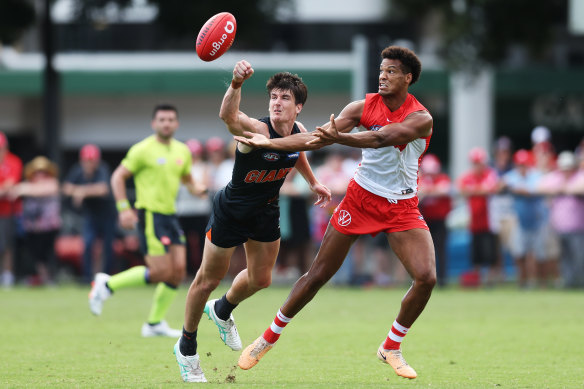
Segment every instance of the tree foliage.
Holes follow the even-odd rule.
[[[440,53],[449,65],[456,67],[480,66],[486,64],[499,65],[507,58],[510,48],[521,47],[528,53],[529,58],[536,61],[542,58],[546,49],[553,40],[559,24],[565,22],[567,10],[566,0],[410,0],[391,0],[396,12],[395,17],[404,17],[418,23],[424,23],[428,15],[437,13],[441,21],[440,26],[442,37],[442,45]]]
[[[243,2],[239,0],[224,0],[220,2],[188,0],[147,0],[150,4],[155,5],[158,9],[156,21],[169,35],[179,37],[196,34],[206,21],[212,16],[223,11],[230,12],[234,15],[239,26],[253,26],[253,28],[238,28],[237,36],[249,40],[258,39],[265,30],[261,27],[273,21],[279,8],[292,5],[290,0],[247,0]],[[91,20],[93,15],[97,14],[110,4],[116,4],[122,8],[131,5],[132,0],[76,0],[77,20]]]
[[[11,44],[18,40],[25,31],[35,23],[35,10],[32,4],[27,0],[0,0],[0,43]]]

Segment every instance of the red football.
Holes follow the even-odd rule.
[[[217,14],[209,19],[200,30],[196,42],[196,50],[199,57],[204,61],[212,61],[218,58],[226,52],[231,46],[234,40],[236,32],[236,21],[233,15],[228,12],[223,12]]]

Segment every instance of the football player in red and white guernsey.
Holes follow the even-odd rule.
[[[401,353],[401,342],[426,305],[436,282],[435,255],[432,240],[427,226],[418,209],[417,184],[419,163],[429,144],[432,133],[433,120],[429,112],[407,89],[418,80],[422,65],[413,51],[402,47],[391,46],[384,49],[381,54],[378,92],[365,95],[365,99],[352,102],[345,107],[336,119],[331,114],[330,121],[312,133],[299,134],[279,139],[267,139],[257,134],[247,133],[237,139],[251,146],[285,150],[304,150],[318,148],[334,143],[362,148],[362,159],[353,179],[349,182],[346,195],[332,216],[318,253],[309,271],[298,280],[270,326],[260,337],[244,350],[239,360],[241,369],[250,369],[271,349],[290,320],[315,296],[318,291],[339,269],[351,246],[360,235],[385,233],[389,243],[414,281],[402,300],[400,310],[387,336],[378,349],[377,356],[383,362],[390,364],[398,375],[412,379],[417,376],[415,370],[407,364]],[[360,132],[349,132],[356,126],[362,127]]]

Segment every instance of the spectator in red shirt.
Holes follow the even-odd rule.
[[[472,165],[472,169],[463,174],[458,180],[458,188],[461,195],[467,198],[470,214],[470,231],[472,236],[471,247],[471,257],[473,268],[476,273],[480,272],[481,267],[488,267],[489,271],[486,282],[491,283],[496,275],[496,261],[497,257],[496,248],[496,238],[489,225],[488,204],[488,199],[498,188],[498,177],[496,171],[487,165],[487,154],[484,149],[477,147],[470,150],[469,155],[469,159]]]
[[[14,282],[13,267],[13,254],[14,230],[14,216],[18,209],[19,203],[9,198],[8,194],[12,187],[21,180],[22,172],[22,161],[15,155],[10,152],[8,142],[4,133],[0,132],[0,263],[2,271],[0,282],[4,287],[8,287],[12,286]]]
[[[437,274],[437,282],[440,287],[446,286],[448,277],[447,272],[446,243],[448,236],[445,220],[451,209],[451,181],[448,175],[441,171],[441,164],[438,158],[433,154],[426,154],[423,158],[420,165],[419,186],[418,196],[419,200],[419,208],[430,230],[435,249]]]

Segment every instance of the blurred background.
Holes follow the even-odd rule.
[[[376,91],[380,50],[391,44],[409,47],[419,54],[423,67],[420,81],[410,89],[434,117],[434,132],[428,152],[436,157],[440,171],[451,180],[446,192],[451,201],[443,220],[449,233],[441,237],[446,253],[444,284],[473,270],[470,248],[473,233],[471,197],[476,196],[459,179],[478,161],[497,171],[497,184],[482,195],[488,200],[499,195],[514,196],[503,174],[514,168],[512,154],[521,148],[531,152],[535,144],[545,142],[555,162],[558,153],[570,150],[578,161],[584,130],[584,0],[498,0],[482,1],[460,0],[264,0],[208,2],[171,0],[0,0],[0,130],[5,134],[10,151],[25,164],[42,154],[58,166],[60,182],[79,158],[80,147],[89,143],[99,146],[102,160],[114,170],[130,146],[150,134],[151,110],[156,103],[170,102],[178,107],[181,125],[176,138],[199,140],[202,163],[209,165],[209,176],[216,177],[216,166],[229,159],[231,138],[217,114],[235,62],[246,58],[255,69],[255,75],[245,84],[242,110],[255,118],[267,114],[265,82],[274,72],[287,71],[299,74],[309,87],[309,99],[298,119],[310,129],[327,121],[331,112],[336,114],[349,102]],[[307,268],[329,216],[311,208],[309,193],[291,178],[281,202],[283,219],[288,219],[289,232],[283,231],[283,247],[278,276],[291,281]],[[398,265],[387,266],[387,242],[363,238],[336,279],[340,283],[387,285],[408,279]],[[229,11],[237,18],[237,34],[232,48],[218,60],[208,63],[197,59],[194,42],[200,28],[214,13]],[[311,154],[313,168],[324,176],[338,168],[345,172],[345,186],[360,157],[347,148],[333,147]],[[496,265],[496,280],[518,280],[518,254],[501,244]],[[57,237],[78,235],[81,228],[77,210],[64,199],[63,222]],[[56,252],[55,267],[70,260],[70,276],[79,278],[79,250],[73,253]],[[133,249],[120,243],[116,247],[118,270],[140,259],[127,253]],[[307,216],[304,222],[285,217],[287,208],[299,206]],[[537,279],[537,261],[533,261],[526,286]],[[196,271],[198,254],[191,248],[189,272]],[[35,273],[33,265],[21,269],[23,283]],[[508,151],[507,161],[495,167],[498,151]],[[483,160],[469,154],[475,147],[485,151]],[[499,229],[492,221],[489,230],[502,242]],[[15,247],[16,267],[21,263],[18,242]],[[584,234],[584,226],[576,226],[571,233]],[[559,286],[562,275],[550,276]],[[554,161],[544,169],[551,171],[557,168]],[[559,248],[553,260],[561,265]],[[583,196],[576,190],[573,195],[579,201]],[[224,181],[208,185],[225,185]]]

